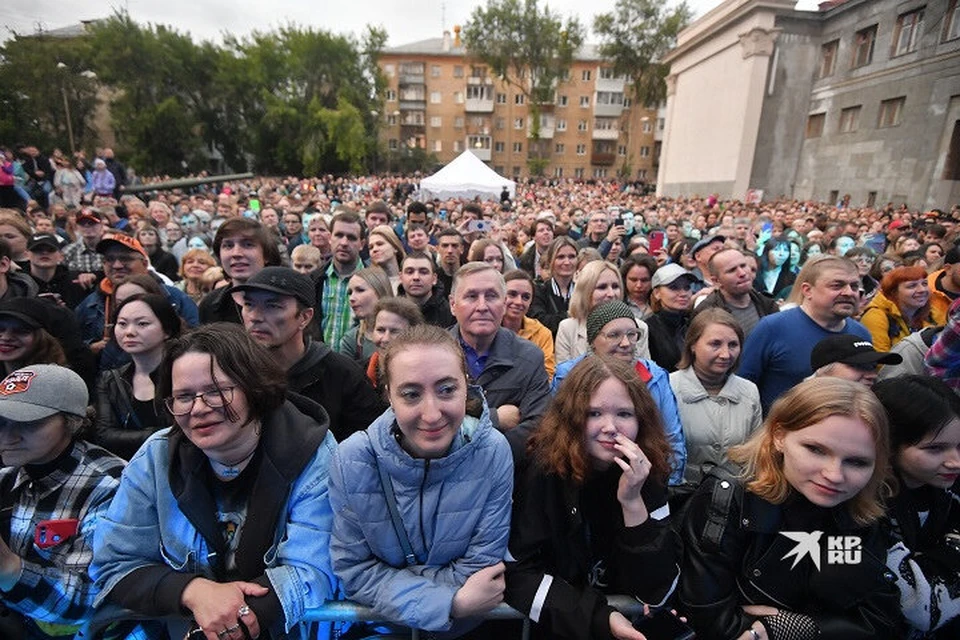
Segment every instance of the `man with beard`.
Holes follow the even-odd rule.
[[[761,319],[745,342],[739,374],[757,384],[765,414],[779,396],[811,374],[810,358],[814,346],[824,338],[839,334],[852,334],[871,342],[871,335],[863,325],[851,318],[858,309],[860,280],[856,265],[850,260],[838,256],[822,255],[809,260],[798,275],[794,287],[800,289],[802,301],[798,307],[767,316]]]

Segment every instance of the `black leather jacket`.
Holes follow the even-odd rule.
[[[134,397],[132,388],[133,362],[116,369],[111,369],[101,372],[97,385],[96,402],[97,414],[92,426],[92,432],[88,440],[106,449],[125,460],[130,460],[147,438],[159,429],[169,426],[165,421],[147,425],[141,424],[133,406]],[[154,371],[151,375],[155,382],[159,371]]]
[[[701,640],[729,640],[742,634],[757,618],[745,613],[741,606],[751,604],[765,605],[806,616],[817,625],[820,640],[904,638],[895,576],[885,568],[885,538],[879,525],[859,527],[842,507],[830,509],[816,507],[798,495],[777,506],[745,490],[739,480],[708,475],[690,502],[681,530],[684,547],[679,594],[682,607]],[[849,536],[843,540],[859,539],[859,556],[848,558],[849,564],[830,563],[830,540],[840,540],[835,536]],[[819,570],[809,554],[791,554],[799,548],[797,541],[780,533],[784,532],[819,532]]]

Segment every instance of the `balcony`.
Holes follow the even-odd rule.
[[[485,162],[491,161],[492,157],[491,148],[478,148],[474,147],[468,149],[481,160]]]
[[[622,113],[624,108],[622,104],[594,104],[594,116],[599,117],[619,117]]]
[[[493,98],[486,99],[488,98],[475,99],[467,98],[465,101],[464,111],[468,113],[493,113],[495,106]]]
[[[594,128],[592,132],[592,140],[604,140],[615,141],[619,139],[620,133],[620,129],[598,129]]]
[[[591,164],[599,166],[610,166],[614,164],[616,159],[616,154],[613,152],[601,152],[593,151],[591,154]]]
[[[474,77],[472,76],[467,78],[467,86],[493,86],[493,79],[488,77]]]
[[[399,100],[399,111],[424,111],[426,108],[426,100]]]
[[[555,126],[555,119],[552,115],[540,113],[540,124],[539,139],[544,140],[548,140],[554,138]],[[528,118],[527,131],[527,137],[532,139],[532,118]]]
[[[605,79],[598,77],[595,88],[596,91],[606,91],[610,92],[621,93],[624,91],[625,83],[625,78],[622,77]]]
[[[425,85],[425,74],[423,73],[416,74],[412,73],[400,73],[398,76],[398,83],[400,86],[411,85]]]

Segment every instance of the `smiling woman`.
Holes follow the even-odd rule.
[[[271,638],[314,638],[319,630],[299,621],[305,610],[333,597],[336,583],[327,557],[332,515],[327,495],[327,465],[335,447],[327,416],[319,405],[297,395],[286,396],[283,372],[265,350],[236,325],[217,323],[199,328],[172,343],[162,365],[158,391],[177,426],[153,434],[128,464],[118,494],[95,532],[93,575],[101,592],[97,602],[109,601],[148,617],[166,618],[170,637],[182,637],[190,629],[201,629],[207,640],[238,640],[268,631]]]
[[[355,433],[340,445],[331,465],[330,496],[335,514],[331,550],[334,568],[349,598],[374,608],[378,615],[393,623],[459,636],[476,626],[478,617],[502,601],[504,559],[509,528],[513,470],[511,450],[504,436],[493,427],[482,395],[468,386],[463,352],[450,333],[428,324],[410,328],[390,342],[381,360],[381,377],[392,407],[363,432]]]
[[[889,494],[889,446],[886,415],[877,399],[865,386],[846,380],[815,378],[799,384],[775,403],[764,425],[745,444],[730,450],[729,457],[745,467],[739,475],[712,471],[689,502],[682,528],[684,551],[679,597],[700,639],[788,638],[806,640],[818,638],[901,638],[897,594],[884,565],[887,541],[877,521],[883,513],[881,499]],[[857,540],[858,562],[846,564],[820,551],[838,540]],[[806,538],[818,541],[808,554],[796,554],[797,540]]]

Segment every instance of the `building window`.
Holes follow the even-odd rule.
[[[954,124],[949,148],[941,180],[960,181],[960,120],[956,120]]]
[[[438,116],[431,116],[430,121],[431,127],[436,128],[440,128],[442,125],[442,117]]]
[[[499,104],[506,104],[507,102],[507,94],[505,93],[497,93],[496,96],[496,103]]]
[[[872,60],[877,32],[877,25],[873,25],[855,33],[853,51],[852,68],[858,68],[870,64]]]
[[[395,76],[396,71],[395,70],[395,64],[385,64],[383,70],[384,68],[384,73],[387,77],[391,78]]]
[[[388,126],[396,126],[397,122],[397,115],[393,114],[389,114],[387,117],[386,122]]]
[[[503,130],[505,127],[505,119],[502,117],[497,117],[495,123],[495,128],[498,130]]]
[[[815,114],[812,114],[808,116],[805,135],[806,138],[817,138],[821,136],[823,132],[825,119],[825,113],[819,113]]]
[[[574,172],[575,178],[578,178],[582,179],[584,176],[584,169],[581,167],[577,168],[575,168]]]
[[[586,145],[584,144],[578,144],[576,147],[576,155],[579,156],[584,156],[586,153]]]
[[[462,78],[464,73],[464,70],[462,65],[456,65],[453,69],[453,77],[458,78]]]
[[[438,65],[431,65],[431,77],[438,78],[441,76],[441,67]]]
[[[622,92],[611,92],[599,91],[597,94],[596,105],[624,105],[624,96]],[[589,97],[587,97],[587,104],[583,105],[583,98],[581,98],[581,106],[589,106]]]
[[[513,177],[519,177],[521,174],[521,167],[519,166],[513,166],[512,169],[512,173]]]
[[[630,108],[632,104],[632,99],[628,97],[623,98],[625,99],[623,104],[625,108]]]
[[[894,31],[893,40],[893,48],[892,55],[897,56],[912,52],[916,50],[922,33],[924,15],[923,8],[902,14],[898,17]]]
[[[653,123],[648,120],[647,120],[643,122],[642,131],[647,134],[652,133],[653,129]]]
[[[950,4],[944,19],[944,29],[943,40],[945,41],[960,38],[960,1],[956,0],[951,0]]]
[[[665,118],[658,118],[658,122],[657,126],[659,131],[664,131],[665,127]]]
[[[592,75],[590,70],[583,70],[581,76],[582,81],[586,82],[591,80]]]
[[[902,113],[905,102],[905,97],[900,97],[881,101],[878,122],[878,128],[886,128],[900,125],[902,118]]]
[[[578,131],[580,132],[584,132],[588,130],[588,124],[586,120],[579,120],[578,123]]]
[[[512,151],[517,154],[522,153],[523,147],[523,143],[521,142],[514,142],[512,145]]]
[[[524,127],[524,118],[520,117],[514,119],[513,128],[516,130],[522,130]]]
[[[505,169],[502,165],[498,165],[494,167],[494,169],[498,174],[502,175],[505,173]]]
[[[505,149],[505,143],[501,141],[499,141],[494,143],[494,151],[497,153],[503,153]]]
[[[610,67],[601,67],[599,71],[599,79],[611,80],[615,78],[614,68]]]
[[[560,95],[559,98],[558,102],[560,107],[564,107],[568,106],[568,96],[564,94],[565,95]]]
[[[839,47],[839,40],[834,40],[821,46],[821,51],[820,64],[817,77],[819,79],[828,77],[834,74],[836,63],[836,58]]]
[[[455,116],[454,127],[457,129],[462,129],[464,126],[464,117],[462,116],[457,116],[456,118]]]
[[[563,143],[556,143],[555,146],[555,153],[559,155],[563,154],[565,151],[565,144]]]
[[[859,126],[859,121],[861,110],[861,105],[847,108],[841,110],[840,115],[839,131],[842,133],[850,133],[858,130]]]
[[[557,178],[559,178],[563,177],[563,168],[561,167],[555,167],[553,172],[553,176]]]
[[[462,152],[463,150],[464,144],[462,140],[455,140],[453,144],[454,151],[457,152]]]
[[[570,70],[568,69],[564,69],[561,74],[560,79],[562,81],[569,81],[570,79]]]
[[[397,100],[397,94],[395,90],[389,89],[386,90],[385,99],[389,102],[393,102]]]
[[[619,145],[617,149],[617,154],[621,157],[625,157],[627,154],[627,149],[626,145]]]
[[[607,178],[607,168],[595,168],[593,172],[593,178]]]
[[[468,137],[468,146],[475,149],[484,149],[489,150],[491,141],[489,136],[483,135],[473,135]]]
[[[430,100],[431,104],[440,104],[442,99],[441,92],[437,91],[432,91],[430,94]]]
[[[648,158],[650,155],[650,147],[648,146],[643,146],[640,148],[640,152],[639,154],[641,158]]]
[[[617,118],[595,118],[594,123],[594,130],[600,130],[611,131],[617,129]]]
[[[637,173],[637,177],[640,179],[646,179],[647,177],[647,169],[638,169]]]
[[[475,78],[485,78],[487,75],[487,66],[471,66],[471,70],[470,75]]]
[[[442,140],[435,140],[433,145],[434,149],[433,148],[434,152],[442,152]]]
[[[867,197],[866,208],[872,208],[875,206],[877,197],[877,191],[871,191],[867,193]]]
[[[590,97],[588,96],[580,96],[579,103],[581,108],[586,108],[590,106]]]
[[[389,139],[388,144],[388,148],[393,151],[394,151],[398,150],[399,146],[399,141],[396,139]]]
[[[566,131],[567,129],[567,124],[565,119],[558,119],[556,122],[556,130],[559,131]]]
[[[525,103],[525,95],[523,94],[515,94],[514,99],[515,105],[524,105]]]
[[[454,93],[454,102],[457,104],[463,104],[464,102],[464,93],[460,91],[458,91]]]

